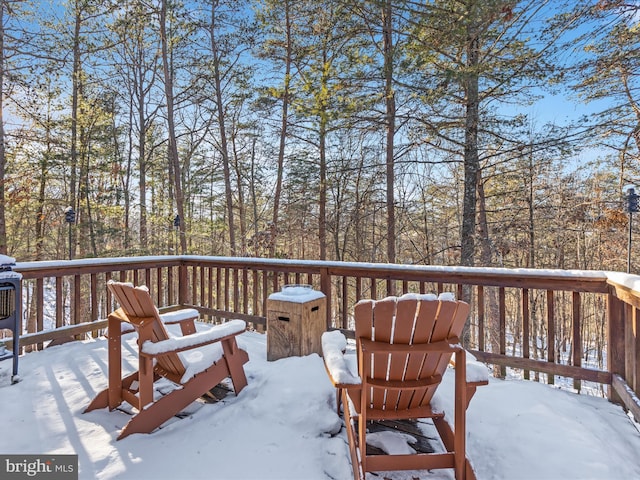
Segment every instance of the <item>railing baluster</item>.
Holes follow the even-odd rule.
[[[173,271],[173,267],[169,266],[167,269],[167,305],[173,305],[174,303],[174,284]]]
[[[261,313],[263,317],[266,316],[267,310],[268,288],[268,282],[269,284],[268,277],[269,273],[268,270],[262,270],[262,276],[261,274],[262,280],[261,279],[262,287],[262,309]]]
[[[94,321],[98,319],[98,307],[97,284],[97,274],[93,272],[90,276],[90,297],[91,305],[90,320]]]
[[[505,291],[505,287],[499,287],[498,293],[499,303],[499,346],[501,355],[506,355],[506,312]],[[501,366],[500,370],[500,374],[502,378],[506,377],[506,366]]]
[[[625,358],[626,354],[625,343],[625,303],[612,295],[608,295],[607,314],[608,321],[607,328],[607,335],[609,341],[607,351],[607,364],[609,372],[625,377]],[[609,388],[608,393],[609,400],[615,403],[621,403],[621,398],[613,388]]]
[[[158,269],[157,267],[157,283],[156,281],[157,287],[157,305],[160,306],[166,305],[164,303],[164,297],[163,292],[164,294],[163,283],[163,269],[159,267]]]
[[[200,297],[199,304],[202,305],[207,305],[206,300],[206,292],[207,292],[205,275],[207,269],[203,266],[199,266],[198,269],[199,269],[200,277]]]
[[[208,300],[206,305],[210,308],[214,308],[214,297],[213,299],[215,289],[214,288],[213,274],[214,270],[211,266],[208,269]]]
[[[242,305],[241,312],[248,313],[249,299],[249,288],[248,271],[245,267],[242,270]]]
[[[36,290],[35,294],[36,310],[36,328],[38,332],[43,331],[44,327],[44,280],[40,278],[36,280]],[[40,342],[37,346],[37,350],[42,350],[44,345]]]
[[[56,276],[56,318],[55,320],[56,328],[61,328],[64,324],[64,302],[63,287],[64,277],[60,276]]]
[[[74,288],[73,303],[73,324],[77,324],[81,322],[81,303],[82,305],[81,296],[81,275],[74,275],[74,279],[73,284]]]
[[[192,268],[191,283],[192,286],[191,291],[190,303],[194,305],[197,304],[198,292],[197,293],[198,283],[198,270],[197,266],[193,266]]]
[[[547,302],[547,354],[547,361],[550,363],[556,363],[555,348],[555,303],[553,290],[546,290]],[[556,382],[553,374],[548,374],[548,384],[552,385]]]
[[[531,340],[530,335],[530,311],[529,289],[523,289],[521,298],[522,318],[523,340],[522,342],[523,358],[530,359],[530,344]],[[528,380],[530,375],[530,371],[526,369],[524,371],[524,378]]]
[[[259,275],[257,270],[252,270],[252,312],[250,312],[254,315],[260,315],[259,306]]]
[[[341,324],[341,328],[346,329],[348,328],[348,277],[342,275],[342,301]]]
[[[625,304],[625,329],[624,333],[625,337],[625,376],[628,380],[629,385],[632,386],[636,375],[636,344],[635,339],[636,335],[636,331],[634,331],[636,316],[636,308],[629,304]]]
[[[222,302],[222,271],[221,267],[217,267],[216,272],[216,290],[215,309],[223,309]]]
[[[188,270],[187,265],[181,264],[178,267],[178,302],[181,306],[188,302],[189,294],[189,287]]]
[[[98,318],[98,305],[97,282],[97,274],[93,273],[90,276],[90,292],[91,304],[90,321],[95,322]],[[91,335],[95,338],[98,337],[99,333],[98,330],[94,330]]]
[[[477,303],[478,325],[478,350],[485,351],[485,309],[484,292],[484,288],[481,284],[477,289]]]
[[[229,268],[224,268],[224,286],[223,301],[224,301],[222,309],[226,311],[230,311],[230,291],[229,293],[230,287],[230,281],[229,283],[230,273]]]
[[[573,366],[581,367],[582,363],[582,343],[581,328],[582,324],[581,307],[581,296],[579,292],[573,292],[572,297],[572,360]],[[579,392],[581,389],[581,381],[578,379],[574,379],[574,388]]]
[[[110,292],[106,286],[108,282],[112,276],[112,272],[104,272],[104,295],[100,297],[102,301],[102,307],[100,311],[100,317],[98,318],[106,319],[109,313],[111,313],[114,309],[111,300],[111,296]]]

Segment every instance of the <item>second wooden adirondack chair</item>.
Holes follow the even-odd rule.
[[[364,479],[366,472],[453,468],[456,480],[470,480],[476,478],[466,455],[466,410],[477,386],[489,383],[484,379],[477,381],[467,381],[465,351],[459,339],[469,312],[469,304],[446,297],[406,295],[401,297],[390,297],[379,301],[365,300],[355,305],[355,329],[358,376],[349,368],[341,351],[346,345],[346,339],[337,331],[324,333],[323,338],[323,354],[328,373],[338,392],[338,410],[342,402],[354,476],[356,480]],[[369,455],[366,448],[367,429],[371,421],[413,419],[432,418],[444,446],[444,453]],[[450,426],[443,412],[432,408],[431,402],[451,358],[455,354],[455,389],[454,430]]]
[[[237,346],[236,337],[247,329],[243,320],[234,320],[201,332],[196,332],[192,318],[185,317],[186,323],[181,328],[183,336],[177,337],[170,336],[147,289],[130,284],[110,281],[107,285],[121,307],[108,316],[109,372],[108,388],[98,394],[85,411],[108,407],[111,411],[125,401],[138,410],[123,429],[118,438],[123,438],[133,433],[149,433],[199,398],[226,378],[231,377],[236,396],[247,383],[243,365],[248,361],[248,354]],[[123,321],[133,326],[138,335],[139,370],[122,378],[121,338]],[[163,396],[155,399],[154,382],[163,377],[176,384],[178,388]],[[198,362],[189,362],[189,353],[198,350]]]

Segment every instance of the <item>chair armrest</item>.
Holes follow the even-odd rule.
[[[325,367],[332,383],[337,388],[347,388],[361,385],[361,380],[359,376],[353,374],[349,368],[344,353],[347,345],[346,338],[341,332],[337,330],[323,333],[322,338],[322,350]]]
[[[208,330],[181,337],[173,338],[156,342],[148,340],[143,343],[141,353],[152,356],[156,356],[168,353],[183,351],[192,349],[223,340],[223,339],[243,333],[246,329],[246,322],[242,320],[232,320],[223,324],[215,326]]]
[[[198,310],[191,308],[186,308],[182,309],[174,310],[160,314],[161,321],[168,325],[179,324],[183,336],[190,335],[196,333],[195,321],[199,319],[199,314]]]
[[[185,321],[197,320],[199,318],[199,314],[198,310],[191,308],[185,308],[171,311],[163,313],[160,313],[160,317],[165,324],[172,324],[179,323]]]
[[[466,380],[468,384],[487,385],[489,377],[487,367],[483,364],[475,360],[471,361],[467,360],[466,365]]]
[[[488,385],[489,373],[486,365],[478,361],[474,355],[468,351],[465,352],[466,366],[466,384],[473,384],[477,386]],[[452,355],[449,364],[455,368],[455,355]]]

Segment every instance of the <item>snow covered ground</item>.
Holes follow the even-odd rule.
[[[120,411],[101,410],[83,413],[85,406],[107,383],[107,340],[101,339],[68,344],[25,355],[20,360],[21,383],[10,385],[11,361],[0,362],[0,454],[78,454],[80,479],[132,479],[169,480],[212,479],[281,480],[352,479],[345,431],[334,409],[334,393],[319,356],[295,357],[267,363],[265,335],[249,331],[239,338],[240,346],[249,352],[250,362],[245,365],[249,384],[237,398],[232,394],[216,404],[198,404],[186,418],[172,420],[150,435],[135,434],[116,442],[120,428],[128,421],[128,415]],[[479,479],[640,479],[640,433],[622,409],[601,398],[575,394],[532,382],[491,380],[489,385],[478,389],[468,411],[468,453]],[[394,473],[383,475],[392,479],[451,479],[451,471]],[[135,369],[135,335],[126,336],[125,372]],[[450,408],[453,374],[449,371],[439,392],[439,401]]]

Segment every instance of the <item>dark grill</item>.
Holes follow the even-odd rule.
[[[0,343],[0,361],[13,358],[12,383],[19,381],[18,372],[19,343],[21,312],[21,274],[12,271],[10,266],[2,265],[0,268],[0,329],[7,329],[12,331],[12,351],[7,350],[4,343]]]

